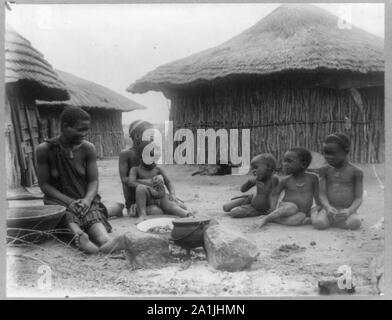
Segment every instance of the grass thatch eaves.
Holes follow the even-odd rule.
[[[90,81],[85,80],[63,71],[56,70],[60,78],[65,84],[70,95],[70,99],[66,101],[54,101],[50,102],[42,101],[37,101],[37,104],[43,106],[72,106],[86,108],[99,108],[115,110],[126,112],[141,109],[146,109],[146,107],[113,91],[105,87]]]
[[[289,4],[280,6],[253,26],[237,36],[218,46],[159,67],[135,82],[127,90],[134,93],[142,93],[152,90],[162,91],[168,88],[188,87],[203,82],[215,80],[237,75],[268,75],[289,72],[345,72],[361,74],[376,74],[384,72],[384,46],[383,39],[358,28],[354,26],[350,29],[339,29],[338,17],[319,7],[301,4],[297,5]]]
[[[30,42],[19,34],[8,25],[5,32],[5,83],[18,83],[23,87],[26,94],[31,94],[34,98],[48,101],[53,100],[66,100],[70,98],[63,82],[58,77],[51,65],[47,62],[42,54],[32,46]]]

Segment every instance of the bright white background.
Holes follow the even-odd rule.
[[[137,4],[43,5],[21,5],[11,5],[12,10],[6,12],[6,22],[29,40],[35,48],[42,52],[53,67],[105,86],[148,107],[147,110],[136,111],[123,114],[123,123],[128,123],[136,119],[143,119],[155,123],[162,122],[168,118],[168,102],[160,92],[151,92],[141,95],[133,95],[125,91],[130,84],[148,72],[161,65],[220,44],[250,27],[277,7],[279,4]],[[384,4],[315,4],[337,15],[351,9],[352,24],[384,38]]]

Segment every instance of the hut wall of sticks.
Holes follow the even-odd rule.
[[[99,159],[117,156],[124,147],[124,135],[122,125],[122,112],[126,112],[141,109],[145,109],[145,107],[107,88],[95,83],[75,76],[60,70],[56,70],[60,78],[66,85],[70,95],[70,99],[64,102],[58,101],[49,102],[45,101],[37,101],[38,108],[43,127],[44,135],[47,139],[53,137],[60,133],[59,115],[66,106],[73,106],[80,107],[89,113],[91,117],[91,128],[87,139],[95,145]]]
[[[330,133],[341,132],[348,134],[352,141],[351,160],[358,163],[382,163],[385,157],[384,116],[384,58],[383,39],[353,26],[349,29],[339,29],[339,18],[314,5],[282,5],[241,34],[216,47],[159,67],[135,82],[127,89],[134,93],[142,93],[151,90],[162,91],[171,102],[170,118],[174,123],[175,128],[214,128],[251,128],[251,156],[261,152],[270,152],[280,159],[285,151],[294,146],[302,146],[320,153],[323,139]]]
[[[15,31],[10,26],[6,26],[5,39],[5,81],[6,85],[5,116],[6,165],[7,185],[8,189],[15,189],[21,187],[31,187],[37,183],[35,148],[43,139],[43,134],[35,99],[48,100],[67,100],[69,96],[65,86],[50,65],[44,58],[42,54],[32,47],[30,42]]]

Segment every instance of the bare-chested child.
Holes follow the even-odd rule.
[[[301,148],[293,148],[285,153],[283,161],[283,169],[288,176],[284,177],[273,190],[271,194],[271,208],[272,212],[265,216],[260,217],[256,224],[259,228],[269,222],[273,222],[286,225],[295,226],[309,224],[310,222],[311,211],[314,200],[317,202],[318,192],[318,178],[314,173],[305,172],[312,160],[311,154],[307,149]],[[282,201],[278,204],[279,196],[284,190],[284,194]]]
[[[346,135],[337,133],[327,136],[323,145],[323,153],[328,165],[321,168],[319,172],[320,178],[320,201],[322,205],[322,209],[318,212],[312,213],[312,224],[317,229],[325,229],[331,226],[335,226],[341,228],[354,230],[359,228],[361,224],[357,211],[362,202],[363,184],[363,173],[361,169],[355,166],[348,161],[348,155],[350,148],[350,140]]]
[[[139,221],[145,220],[147,214],[146,207],[154,204],[161,208],[165,214],[174,215],[181,217],[186,217],[192,215],[182,203],[181,205],[176,197],[174,187],[164,170],[153,162],[152,164],[146,164],[142,157],[139,167],[132,167],[129,176],[129,185],[136,189],[136,206],[137,214],[139,217]],[[166,194],[165,185],[169,193],[170,194]]]
[[[251,168],[252,177],[241,186],[241,192],[246,192],[255,186],[256,186],[256,195],[250,195],[236,199],[224,205],[222,209],[226,212],[230,212],[230,217],[235,218],[254,217],[267,213],[270,208],[270,199],[271,191],[275,188],[279,181],[277,177],[273,174],[276,168],[276,159],[270,154],[259,154],[252,159],[250,164]]]

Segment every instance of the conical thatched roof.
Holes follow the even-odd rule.
[[[47,62],[42,54],[33,47],[30,42],[19,34],[8,25],[5,34],[5,83],[13,83],[18,82],[31,94],[37,99],[48,100],[68,100],[69,96],[64,84],[58,77],[51,65]]]
[[[56,106],[74,106],[88,108],[102,108],[123,111],[125,112],[140,109],[146,109],[146,107],[111,90],[105,87],[90,81],[85,80],[63,71],[56,70],[61,80],[65,83],[70,95],[70,100],[66,101],[52,101],[54,102],[37,101],[37,105]]]
[[[127,90],[134,93],[143,93],[149,90],[158,90],[193,85],[197,83],[235,75],[264,75],[282,72],[297,71],[307,72],[320,71],[343,71],[363,74],[384,72],[383,39],[353,26],[351,29],[339,29],[338,17],[318,7],[310,5],[289,5],[281,6],[265,17],[256,24],[239,35],[216,47],[190,56],[159,67],[135,82]]]

